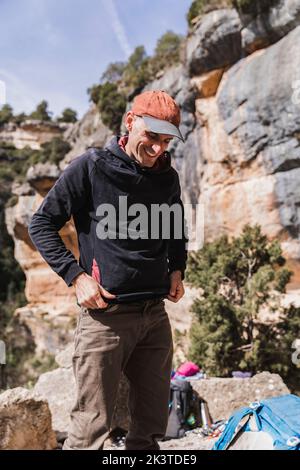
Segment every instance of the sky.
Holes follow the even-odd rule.
[[[192,0],[0,0],[0,106],[5,101],[12,105],[15,113],[32,112],[38,103],[44,99],[48,101],[50,110],[57,117],[66,106],[75,109],[80,117],[87,111],[89,105],[87,88],[98,82],[103,72],[109,63],[117,61],[125,61],[137,45],[144,45],[148,54],[152,54],[158,39],[168,30],[185,35],[187,31],[186,15]]]

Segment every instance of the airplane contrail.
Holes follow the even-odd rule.
[[[131,55],[132,51],[125,29],[120,19],[114,0],[101,0],[106,10],[110,17],[113,29],[119,44],[126,58]]]

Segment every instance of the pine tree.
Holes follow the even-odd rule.
[[[207,243],[200,251],[190,253],[186,278],[191,285],[202,289],[202,297],[197,299],[192,306],[194,317],[190,333],[191,344],[189,354],[189,358],[203,367],[211,375],[228,376],[232,370],[249,370],[254,373],[264,370],[279,372],[288,383],[294,383],[293,377],[299,375],[300,368],[291,361],[293,341],[299,336],[300,316],[300,309],[293,306],[286,308],[280,307],[280,294],[284,292],[292,274],[285,266],[285,262],[278,240],[268,241],[258,225],[252,227],[246,224],[240,236],[230,241],[224,235],[214,242]],[[275,318],[271,323],[262,322],[258,313],[264,305]]]

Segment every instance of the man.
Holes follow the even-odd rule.
[[[148,91],[137,96],[130,111],[124,116],[128,135],[114,138],[105,149],[92,148],[71,162],[46,197],[31,221],[29,231],[32,241],[53,270],[63,278],[68,286],[74,285],[78,303],[81,307],[75,335],[75,348],[73,364],[77,387],[77,399],[71,414],[71,426],[63,449],[103,449],[103,444],[109,433],[121,372],[128,378],[130,387],[129,397],[130,425],[125,444],[127,450],[159,449],[158,439],[164,436],[168,420],[168,406],[173,349],[172,336],[169,319],[164,307],[164,297],[176,303],[184,295],[183,280],[186,263],[186,239],[178,173],[171,167],[167,146],[174,137],[183,139],[179,129],[180,111],[175,101],[165,91]],[[71,252],[67,250],[58,233],[72,214],[77,232],[80,252],[79,265]],[[159,220],[162,226],[157,232],[157,208],[165,210]],[[165,207],[175,209],[167,214]]]

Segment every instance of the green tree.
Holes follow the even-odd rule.
[[[15,115],[14,114],[13,121],[13,122],[17,124],[18,125],[19,125],[25,121],[25,120],[29,118],[28,117],[25,113],[22,112],[22,113]]]
[[[57,119],[58,122],[73,123],[77,122],[77,112],[71,108],[65,108],[62,112],[61,116]]]
[[[52,114],[48,109],[48,104],[46,100],[42,100],[37,106],[35,110],[30,114],[30,118],[44,121],[51,121],[51,114]]]
[[[99,100],[100,96],[100,93],[102,85],[99,84],[95,85],[97,84],[93,85],[87,89],[87,92],[89,96],[90,102],[91,100],[94,104],[98,105]]]
[[[71,147],[69,143],[65,141],[60,137],[54,137],[51,141],[43,143],[41,146],[42,152],[41,156],[39,156],[39,162],[49,162],[57,164],[60,162],[71,149]]]
[[[88,89],[88,93],[90,94],[90,100],[94,102],[97,106],[101,115],[102,120],[105,125],[110,128],[113,132],[118,133],[120,129],[122,118],[126,109],[126,105],[127,101],[125,95],[118,91],[118,86],[114,83],[106,82],[106,83],[95,85]]]
[[[167,31],[158,41],[155,50],[154,55],[150,58],[150,65],[151,71],[153,79],[158,71],[164,70],[172,65],[180,62],[180,50],[183,39],[183,37],[171,31]]]
[[[121,82],[126,65],[126,62],[122,62],[118,61],[120,62],[115,62],[108,65],[108,66],[102,75],[100,80],[102,84],[106,82],[115,83],[117,84]]]
[[[13,120],[13,111],[12,107],[8,104],[4,104],[6,105],[3,105],[0,111],[0,126],[2,126],[7,123]]]
[[[279,297],[284,291],[292,273],[284,267],[285,263],[278,240],[269,242],[258,226],[251,227],[246,225],[241,235],[230,242],[225,235],[212,243],[208,243],[200,250],[189,255],[187,274],[187,281],[193,286],[202,289],[203,297],[196,300],[191,308],[195,315],[191,330],[191,345],[189,353],[190,358],[205,368],[209,374],[227,376],[233,370],[249,370],[254,373],[263,370],[280,371],[289,384],[294,376],[299,375],[299,369],[291,362],[292,342],[299,334],[299,310],[293,306],[287,309],[280,306]],[[262,306],[267,306],[270,312],[280,316],[269,325],[259,320],[259,312]]]
[[[134,51],[129,58],[127,63],[124,69],[123,76],[123,80],[125,87],[129,88],[129,93],[134,92],[139,92],[151,79],[149,67],[149,58],[146,53],[144,46],[137,46]]]
[[[190,27],[192,27],[195,19],[199,16],[204,14],[215,9],[227,7],[231,7],[232,5],[232,0],[193,0],[188,11],[187,16],[187,20]]]
[[[119,93],[118,88],[116,84],[108,82],[100,86],[99,91],[99,96],[98,105],[102,120],[104,124],[110,128],[113,132],[118,133],[120,129],[122,118],[126,109],[126,98],[123,94]]]

